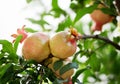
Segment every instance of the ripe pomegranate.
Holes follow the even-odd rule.
[[[55,62],[60,60],[60,58],[54,57],[51,58],[51,62],[52,63],[48,64],[48,68],[52,69],[52,70],[58,78],[60,78],[64,79],[64,80],[69,78],[73,75],[74,71],[74,69],[71,69],[67,71],[61,75],[60,75],[59,71],[61,67],[57,70],[55,71],[53,67],[54,67],[54,64]],[[63,67],[65,65],[67,61],[65,61],[67,60],[63,61]]]
[[[93,11],[90,15],[93,21],[94,21],[94,25],[93,23],[91,30],[94,31],[101,31],[102,30],[102,26],[107,23],[113,20],[113,16],[111,16],[102,12],[101,10],[97,9]],[[98,8],[101,8],[106,7],[100,4],[99,6],[98,4]]]
[[[25,40],[23,45],[22,50],[23,57],[27,60],[33,59],[34,60],[38,62],[42,62],[43,60],[47,58],[50,53],[49,44],[49,39],[48,35],[45,34],[41,32],[36,32],[38,33],[35,33],[27,38]]]
[[[64,59],[73,55],[76,51],[77,46],[76,43],[76,39],[70,32],[64,31],[63,31],[56,33],[50,40],[50,47],[52,55],[59,58]]]

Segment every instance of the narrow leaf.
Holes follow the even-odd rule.
[[[59,6],[58,4],[58,0],[52,0],[52,11],[54,11],[55,12],[54,17],[59,17],[61,14],[66,15],[66,11],[62,10]]]
[[[22,35],[19,35],[16,39],[14,43],[14,48],[16,54],[17,51],[18,45],[21,39],[22,39]]]
[[[52,0],[52,5],[53,9],[59,9],[58,2],[58,0]]]
[[[82,83],[81,83],[79,79],[77,79],[76,82],[78,84],[84,84]]]
[[[33,33],[38,31],[31,28],[25,28],[25,31],[28,32]]]
[[[13,73],[13,65],[11,64],[7,64],[1,67],[0,68],[0,81],[2,84],[6,84],[11,78]]]
[[[78,67],[77,63],[69,63],[65,65],[60,69],[60,75],[64,74],[66,72],[71,69],[75,68],[79,68]]]
[[[105,13],[111,15],[116,15],[116,14],[113,10],[106,8],[102,8],[101,10]]]
[[[74,76],[72,78],[73,83],[75,83],[77,80],[78,76],[86,70],[88,69],[86,68],[82,69],[81,69],[77,71],[76,72]]]
[[[66,16],[66,18],[63,22],[59,23],[58,27],[57,32],[60,31],[64,30],[67,26],[68,27],[72,26],[72,21],[69,15],[67,18]]]
[[[63,62],[64,61],[60,60],[55,62],[53,67],[55,71],[61,68],[62,64],[63,66]]]

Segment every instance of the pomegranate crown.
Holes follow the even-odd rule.
[[[26,39],[28,35],[26,31],[24,30],[25,26],[24,24],[22,27],[23,28],[18,28],[17,30],[17,34],[12,34],[11,36],[14,38],[16,38],[12,41],[14,42],[17,37],[20,35],[22,35],[22,37],[20,41],[21,44],[25,39]]]
[[[82,36],[75,28],[70,28],[69,32],[72,33],[70,34],[74,36],[76,40],[78,40],[83,37]]]

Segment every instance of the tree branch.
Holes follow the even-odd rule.
[[[117,49],[120,50],[120,45],[119,45],[116,43],[112,41],[107,38],[97,35],[84,35],[84,37],[83,35],[81,39],[85,39],[90,38],[102,40],[107,43],[111,44],[113,46]]]

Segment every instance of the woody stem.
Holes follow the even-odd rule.
[[[120,50],[120,45],[119,45],[116,43],[107,38],[97,35],[85,35],[80,38],[82,39],[86,39],[90,38],[97,39],[101,40],[113,46],[117,49]]]

